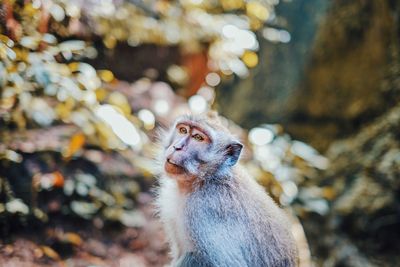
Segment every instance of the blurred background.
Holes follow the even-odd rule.
[[[241,163],[291,216],[292,228],[299,247],[301,266],[398,266],[400,259],[400,78],[400,0],[333,0],[34,0],[0,0],[0,266],[163,266],[169,262],[167,245],[152,206],[153,196],[152,189],[156,183],[152,159],[156,127],[169,125],[177,115],[188,112],[199,113],[212,109],[217,110],[231,130],[247,145]]]

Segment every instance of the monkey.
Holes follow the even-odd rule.
[[[170,247],[172,259],[171,266],[175,267],[291,267],[298,266],[297,251],[295,243],[289,229],[288,221],[285,214],[265,191],[238,163],[243,145],[221,122],[216,112],[199,115],[185,115],[178,118],[168,132],[163,133],[161,143],[161,152],[158,158],[160,170],[156,201],[156,206]]]

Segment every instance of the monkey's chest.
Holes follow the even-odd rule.
[[[178,187],[174,181],[169,181],[162,186],[159,198],[160,196],[159,202],[161,214],[165,229],[173,250],[174,248],[178,250],[172,253],[180,255],[181,256],[184,253],[192,250],[192,245],[189,237],[186,230],[185,221],[185,216],[184,211],[186,203],[186,196],[180,193]]]

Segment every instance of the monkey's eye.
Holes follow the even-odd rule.
[[[180,127],[179,129],[179,133],[183,134],[187,134],[187,129],[184,127]]]
[[[197,141],[201,142],[205,139],[201,136],[202,135],[197,134],[193,135],[193,138]]]

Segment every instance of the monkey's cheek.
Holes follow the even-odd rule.
[[[171,163],[167,162],[165,162],[164,168],[167,173],[170,174],[177,175],[184,174],[184,169],[181,167]]]

